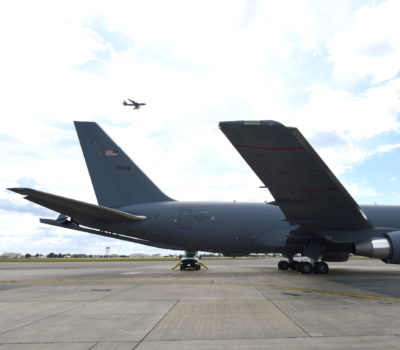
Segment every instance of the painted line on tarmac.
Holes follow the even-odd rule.
[[[58,280],[24,280],[4,281],[0,281],[0,285],[9,285],[22,284],[27,285],[54,284],[58,284],[62,285],[69,284],[124,284],[122,285],[131,284],[164,284],[187,285],[212,285],[219,286],[248,287],[267,289],[271,289],[293,291],[341,296],[383,301],[400,303],[400,298],[376,296],[372,295],[326,290],[318,289],[295,287],[273,285],[257,284],[250,284],[227,282],[218,282],[207,280],[202,281],[194,280],[187,281],[171,280],[161,280],[147,279],[133,280],[110,279],[106,280],[64,280],[66,281]]]
[[[258,285],[254,285],[254,287],[261,288],[265,288],[285,290],[296,291],[315,293],[332,295],[345,296],[359,298],[376,300],[387,301],[393,302],[400,303],[400,298],[387,297],[383,297],[371,295],[362,294],[354,293],[343,292],[324,290],[317,289],[299,288],[294,287],[272,286]]]

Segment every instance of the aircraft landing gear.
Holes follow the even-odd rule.
[[[279,261],[278,265],[278,269],[281,270],[288,270],[288,269],[296,271],[298,270],[299,262],[295,260],[293,260],[293,257],[289,256],[288,259],[288,261],[284,260]]]
[[[300,262],[298,268],[298,272],[305,274],[309,274],[313,272],[316,274],[327,274],[329,271],[329,267],[327,263],[322,261],[312,262],[314,263],[304,262]]]
[[[289,267],[291,270],[298,271],[299,261],[296,261],[292,259],[289,259],[289,265],[290,265]]]
[[[313,272],[313,266],[310,262],[306,262],[302,261],[303,262],[299,262],[298,267],[298,272],[302,273],[303,274],[309,274]]]
[[[280,260],[282,261],[279,261],[278,265],[278,269],[281,270],[287,270],[291,267],[290,266],[289,262],[285,260]]]
[[[289,261],[283,260],[279,261],[278,265],[278,269],[281,270],[287,270],[291,269],[292,270],[297,271],[303,274],[310,274],[314,272],[316,274],[327,274],[329,271],[329,267],[327,263],[322,261],[314,261],[310,262],[304,261],[299,262],[289,258]]]
[[[329,272],[329,268],[328,264],[322,261],[318,262],[317,261],[314,265],[314,272],[317,274],[327,274]]]

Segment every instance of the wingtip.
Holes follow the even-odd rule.
[[[219,127],[232,126],[265,126],[269,127],[274,126],[285,126],[281,123],[276,121],[270,120],[240,120],[236,121],[223,121],[219,122]]]
[[[31,190],[28,188],[24,188],[20,187],[18,188],[7,188],[7,190],[20,194],[25,195],[28,190]]]

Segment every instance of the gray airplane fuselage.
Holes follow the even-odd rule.
[[[287,241],[290,233],[298,227],[289,225],[279,207],[263,203],[213,202],[193,202],[169,201],[135,205],[118,208],[122,211],[146,216],[146,220],[123,224],[111,224],[101,227],[113,232],[119,232],[130,236],[157,242],[181,246],[188,250],[196,250],[222,252],[235,255],[266,252],[276,252],[299,253],[302,249],[301,245],[288,245]],[[375,227],[383,227],[392,231],[400,229],[400,206],[360,206]],[[360,240],[378,236],[375,230],[369,236],[364,229],[360,234]],[[347,242],[345,235],[341,238],[343,242],[352,243],[358,233],[352,232],[351,236]]]

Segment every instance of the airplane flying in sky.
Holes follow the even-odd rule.
[[[131,102],[132,103],[129,103],[124,100],[123,103],[124,106],[133,106],[135,110],[136,109],[140,109],[140,107],[146,105],[145,103],[139,103],[134,101],[130,99],[127,100]]]
[[[24,195],[25,199],[61,213],[57,219],[40,219],[43,223],[161,248],[181,250],[188,252],[203,251],[220,252],[226,255],[238,256],[250,253],[281,253],[288,259],[279,261],[278,268],[282,270],[292,269],[304,273],[328,273],[328,261],[346,261],[351,254],[381,259],[386,263],[400,264],[400,206],[359,206],[299,131],[295,128],[285,126],[275,121],[232,121],[219,123],[221,130],[271,193],[275,200],[269,203],[207,202],[185,202],[173,200],[162,192],[95,122],[74,122],[97,199],[98,205],[91,204],[27,188],[9,188],[14,192]],[[299,253],[312,260],[298,262],[292,258]]]

